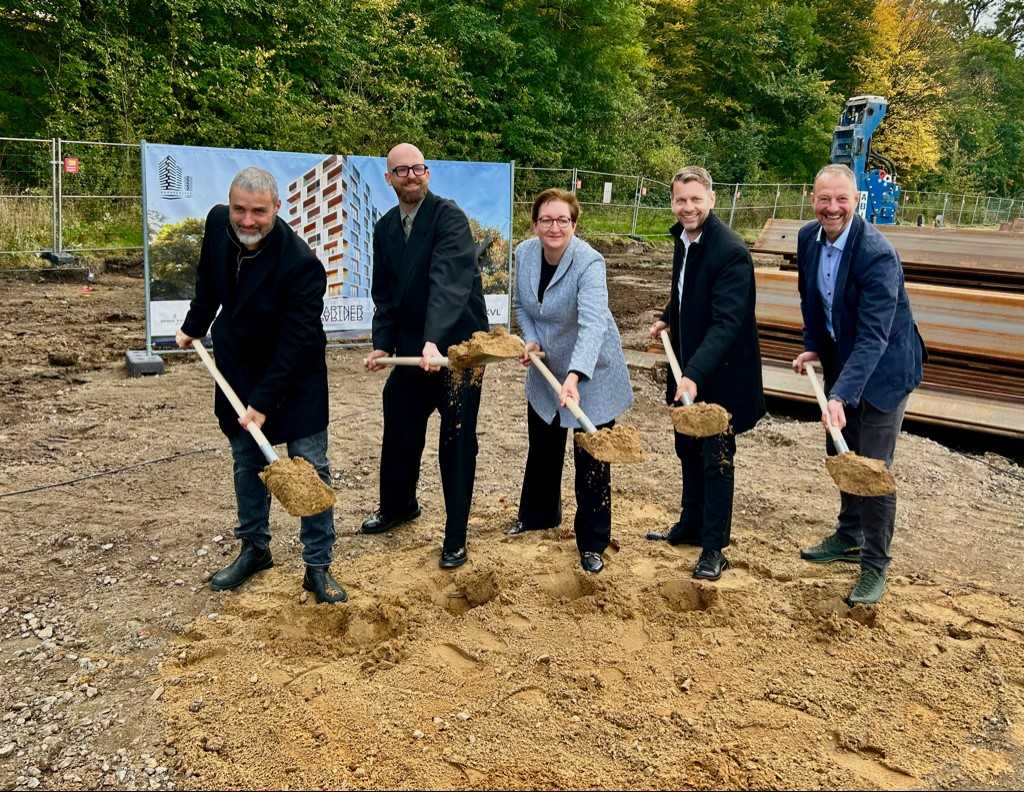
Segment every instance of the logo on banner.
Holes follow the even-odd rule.
[[[171,155],[167,155],[157,164],[157,176],[160,189],[160,196],[165,199],[187,199],[192,197],[192,176],[184,175],[182,168]]]

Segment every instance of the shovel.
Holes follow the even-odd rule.
[[[817,378],[813,362],[804,362],[805,372],[811,383],[837,452],[836,456],[827,457],[825,461],[828,472],[840,490],[850,494],[869,497],[894,493],[896,489],[895,479],[882,460],[864,457],[851,452],[840,430],[832,424],[828,414],[827,403],[823,389]]]
[[[305,517],[321,513],[335,503],[335,493],[323,483],[312,466],[307,460],[297,457],[283,459],[278,456],[255,421],[250,421],[246,427],[269,463],[259,475],[270,493],[279,500],[291,516]],[[218,369],[200,339],[193,339],[192,345],[204,364],[234,408],[240,418],[245,415],[246,409],[234,391]]]
[[[423,357],[406,356],[378,357],[376,363],[383,366],[419,366]],[[437,356],[428,358],[428,364],[436,366],[445,367],[449,367],[449,357]],[[369,358],[365,358],[363,364],[369,363]]]
[[[676,431],[697,438],[711,437],[722,433],[728,429],[731,416],[724,408],[717,404],[705,403],[694,403],[688,392],[684,391],[682,395],[683,406],[672,408],[671,413],[673,425]],[[668,332],[663,329],[660,335],[668,361],[678,386],[683,377],[681,368],[672,348]]]
[[[376,364],[384,366],[419,366],[423,357],[411,356],[392,356],[390,357],[382,357],[376,359]],[[444,356],[436,356],[428,358],[428,363],[435,366],[446,367],[451,366],[450,357]],[[509,359],[509,356],[488,356],[490,359],[472,365],[482,365],[486,363]],[[517,359],[523,355],[521,349],[517,356]],[[464,363],[458,367],[465,368],[468,366]],[[364,364],[368,363],[370,359],[364,359]],[[538,353],[542,358],[544,353]]]
[[[621,425],[608,429],[598,430],[582,410],[577,402],[571,398],[566,398],[566,405],[585,431],[585,434],[574,433],[575,442],[597,460],[608,463],[618,463],[643,462],[643,455],[638,432],[635,428]],[[539,353],[530,352],[529,357],[534,365],[549,383],[557,394],[561,393],[562,385],[549,369],[541,362]]]

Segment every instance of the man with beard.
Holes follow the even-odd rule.
[[[372,295],[375,307],[372,329],[373,349],[366,362],[370,371],[382,368],[376,359],[389,355],[422,356],[420,367],[394,367],[383,390],[384,425],[380,467],[379,508],[362,523],[362,533],[382,533],[420,516],[416,490],[428,419],[435,409],[440,413],[440,472],[446,510],[445,533],[439,567],[451,570],[467,561],[466,532],[474,483],[477,448],[476,425],[481,393],[481,378],[439,369],[429,359],[445,354],[447,347],[489,327],[474,242],[467,217],[453,201],[436,196],[428,190],[430,172],[418,147],[403,142],[388,152],[386,178],[400,201],[375,225]]]
[[[794,371],[802,374],[806,362],[820,362],[828,395],[827,412],[821,419],[841,429],[851,451],[891,465],[908,398],[922,379],[926,352],[914,321],[898,255],[885,236],[856,213],[860,195],[853,172],[846,165],[832,164],[822,167],[814,181],[812,200],[816,218],[799,231],[797,257],[805,349],[793,362]],[[877,603],[883,595],[896,514],[896,494],[865,497],[841,493],[841,506],[834,532],[812,547],[801,550],[800,557],[813,563],[849,562],[860,565],[860,577],[846,600],[849,605]],[[830,437],[826,434],[827,454],[837,453]]]
[[[214,574],[209,583],[214,590],[233,590],[256,573],[272,566],[269,523],[270,495],[257,475],[267,463],[246,426],[254,421],[272,444],[286,443],[289,456],[306,458],[327,486],[332,482],[327,457],[328,394],[325,355],[326,339],[321,320],[326,282],[325,269],[309,248],[277,214],[280,207],[277,184],[271,173],[251,166],[237,173],[230,186],[228,206],[216,205],[207,216],[197,273],[195,297],[175,340],[180,348],[190,349],[194,338],[203,338],[211,328],[218,367],[247,409],[240,419],[223,393],[216,389],[215,414],[231,445],[239,524],[234,533],[241,542],[240,554],[230,565]],[[300,536],[306,568],[303,587],[323,603],[345,602],[346,593],[329,572],[334,542],[333,508],[300,520]]]
[[[701,546],[702,551],[693,572],[693,578],[716,581],[730,565],[721,551],[730,544],[734,486],[735,435],[750,430],[765,413],[759,348],[755,317],[755,281],[750,253],[741,238],[714,215],[715,195],[710,174],[703,167],[691,166],[680,169],[672,180],[672,208],[679,221],[669,230],[676,240],[670,296],[660,319],[649,330],[655,340],[667,329],[683,375],[679,382],[669,373],[666,396],[669,403],[681,403],[685,391],[691,399],[721,405],[731,414],[731,426],[724,433],[700,439],[675,432],[675,449],[681,463],[683,485],[680,520],[666,530],[647,533],[646,539]]]

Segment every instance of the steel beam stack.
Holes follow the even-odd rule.
[[[930,353],[921,388],[913,394],[907,416],[917,419],[1024,438],[1024,245],[1011,235],[992,231],[907,228],[878,227],[894,244],[904,263],[908,292],[918,325]],[[785,367],[802,350],[801,319],[795,267],[796,240],[800,222],[769,220],[753,248],[754,252],[778,254],[786,258],[781,270],[757,269],[757,315],[767,392],[788,398],[809,399],[811,394],[802,380]]]

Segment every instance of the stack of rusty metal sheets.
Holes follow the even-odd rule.
[[[901,226],[876,226],[892,243],[900,256],[908,281],[1004,291],[1024,292],[1024,245],[1019,237],[998,231],[978,229],[957,229]],[[798,233],[804,222],[791,220],[769,220],[752,248],[753,252],[778,254],[786,258],[785,268],[794,268]]]
[[[919,328],[930,353],[921,387],[912,397],[907,416],[912,418],[1024,438],[1024,251],[1007,249],[1022,246],[1013,236],[996,232],[966,231],[957,236],[945,229],[914,229],[910,234],[884,229],[903,257],[904,249],[921,264],[916,268],[905,267],[908,292]],[[807,400],[812,394],[801,379],[785,367],[803,348],[797,276],[795,271],[757,268],[757,318],[765,369],[765,385],[770,394]],[[798,223],[770,221],[754,249],[795,258]],[[991,258],[978,255],[969,260],[965,254],[971,239]],[[953,253],[936,245],[936,241],[953,240]],[[1009,290],[1002,287],[1009,282],[1018,282],[1020,287]],[[988,236],[1006,240],[999,248]],[[961,286],[935,285],[954,281]],[[990,280],[999,285],[981,288]],[[926,282],[921,282],[921,272],[927,271]]]

